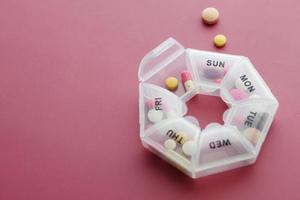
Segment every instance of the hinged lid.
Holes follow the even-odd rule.
[[[184,47],[180,44],[174,39],[173,38],[169,38],[166,40],[154,49],[144,56],[139,66],[139,71],[138,73],[139,81],[143,81],[150,77],[151,76],[162,67],[167,63],[171,62],[174,60],[184,52]]]

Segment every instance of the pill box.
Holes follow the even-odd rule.
[[[174,39],[169,38],[147,54],[142,60],[139,67],[139,108],[140,138],[144,147],[171,164],[192,178],[197,178],[252,164],[255,162],[278,108],[279,104],[271,91],[248,58],[243,56],[218,53],[185,48]],[[207,95],[218,96],[229,106],[223,115],[224,124],[211,123],[201,128],[196,118],[186,115],[188,110],[185,103],[196,95]],[[171,92],[165,88],[165,80],[169,77],[175,77],[179,80],[177,89]],[[186,87],[186,78],[182,80],[182,73],[189,72],[188,83],[193,87]],[[237,99],[233,90],[239,90],[245,95]]]

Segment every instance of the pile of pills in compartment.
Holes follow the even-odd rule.
[[[244,136],[254,145],[256,145],[261,134],[261,132],[265,126],[266,123],[268,119],[269,115],[267,112],[256,112],[250,111],[247,116],[236,116],[234,120],[234,123],[238,129],[242,131]]]
[[[172,130],[168,130],[166,134],[167,137],[169,137],[169,139],[166,139],[164,143],[164,145],[167,150],[171,150],[174,151],[177,147],[181,148],[182,152],[187,156],[191,156],[194,152],[195,148],[195,144],[194,141],[190,140],[188,140],[188,137],[186,133],[181,131],[177,132],[176,132]]]
[[[251,164],[255,162],[278,107],[278,102],[260,76],[248,58],[243,56],[211,52],[185,48],[173,38],[169,38],[146,55],[141,62],[139,71],[140,91],[140,136],[144,147],[156,154],[191,177],[196,178]],[[223,115],[224,124],[211,123],[203,129],[199,125],[197,119],[191,116],[186,116],[188,109],[186,103],[197,94],[219,96],[229,107]],[[203,10],[202,15],[202,21],[207,25],[211,26],[219,22],[219,10],[210,7]],[[224,34],[217,34],[213,39],[214,47],[223,48],[228,40]]]
[[[278,107],[278,102],[247,57],[234,55],[202,51],[191,49],[186,49],[173,38],[169,38],[153,50],[156,54],[154,58],[149,52],[141,62],[139,73],[140,87],[140,122],[141,130],[140,135],[143,145],[148,149],[173,165],[191,177],[196,178],[254,163],[267,134]],[[198,94],[218,96],[230,107],[223,115],[224,124],[211,123],[203,129],[199,125],[198,120],[190,116],[186,116],[188,109],[185,103]],[[164,64],[153,67],[149,59],[154,61],[159,60]],[[172,51],[172,56],[161,52]]]
[[[151,99],[146,102],[146,105],[148,112],[147,111],[147,116],[148,120],[152,123],[156,123],[162,120],[166,117],[167,118],[175,117],[177,116],[175,112],[171,109],[169,105],[165,103],[163,104],[161,98],[154,98],[156,99]]]
[[[191,91],[195,89],[195,86],[193,82],[191,73],[188,71],[182,71],[181,74],[181,80],[183,84],[186,91]],[[179,80],[175,77],[168,77],[165,82],[165,85],[167,89],[171,91],[175,91],[177,89],[179,84]]]
[[[255,91],[255,87],[251,84],[251,82],[246,75],[241,75],[235,82],[234,86],[236,87],[232,89],[231,88],[230,93],[234,100],[238,101],[246,99],[249,97],[252,98],[258,98],[259,96],[251,93]]]
[[[174,151],[177,149],[175,148],[181,148],[182,152],[187,156],[191,156],[195,150],[195,146],[194,141],[190,140],[189,141],[188,135],[184,131],[180,131],[168,130],[165,134],[165,138],[164,145],[167,150]],[[148,119],[152,124],[157,123],[165,118],[177,117],[176,116],[176,114],[172,109],[167,103],[162,103],[162,99],[160,98],[154,98],[156,99],[151,99],[146,102],[147,109],[148,111],[147,115]],[[189,74],[188,76],[186,72],[183,72],[183,80],[188,81],[190,81],[190,76]],[[189,85],[187,88],[189,88],[190,84],[186,84]]]

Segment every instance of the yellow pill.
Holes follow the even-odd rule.
[[[217,23],[217,22],[219,18],[219,13],[217,9],[212,7],[209,7],[205,9],[202,12],[202,19],[205,24],[211,25]]]
[[[182,132],[178,132],[175,138],[174,138],[177,143],[180,144],[184,144],[187,140],[188,138],[186,133]]]
[[[215,46],[220,48],[221,47],[225,46],[226,42],[227,42],[227,38],[223,35],[221,34],[219,34],[214,37],[214,42]]]
[[[166,84],[166,88],[172,91],[177,89],[178,88],[178,84],[179,82],[177,78],[173,77],[170,77],[166,79],[165,84]]]
[[[255,128],[247,128],[247,129],[243,131],[244,136],[254,145],[256,145],[261,135],[261,132]]]

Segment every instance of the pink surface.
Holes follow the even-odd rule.
[[[265,0],[190,1],[168,0],[129,0],[123,1],[109,0],[25,0],[0,0],[0,199],[6,200],[101,199],[105,200],[126,199],[206,199],[246,199],[300,199],[300,134],[298,129],[300,116],[299,93],[300,11],[300,0],[273,1]],[[279,100],[281,106],[256,164],[251,166],[196,180],[190,179],[143,148],[139,140],[138,107],[138,82],[137,77],[138,65],[143,56],[152,48],[170,36],[174,37],[186,47],[245,55],[249,57]],[[219,99],[200,96],[188,104],[193,114],[199,119],[201,124],[220,120],[225,107]],[[212,4],[219,9],[221,16],[219,23],[212,27],[205,27],[199,18],[202,9]],[[229,40],[224,49],[215,49],[212,44],[213,35],[223,32]],[[208,109],[208,101],[216,103],[215,107]]]

